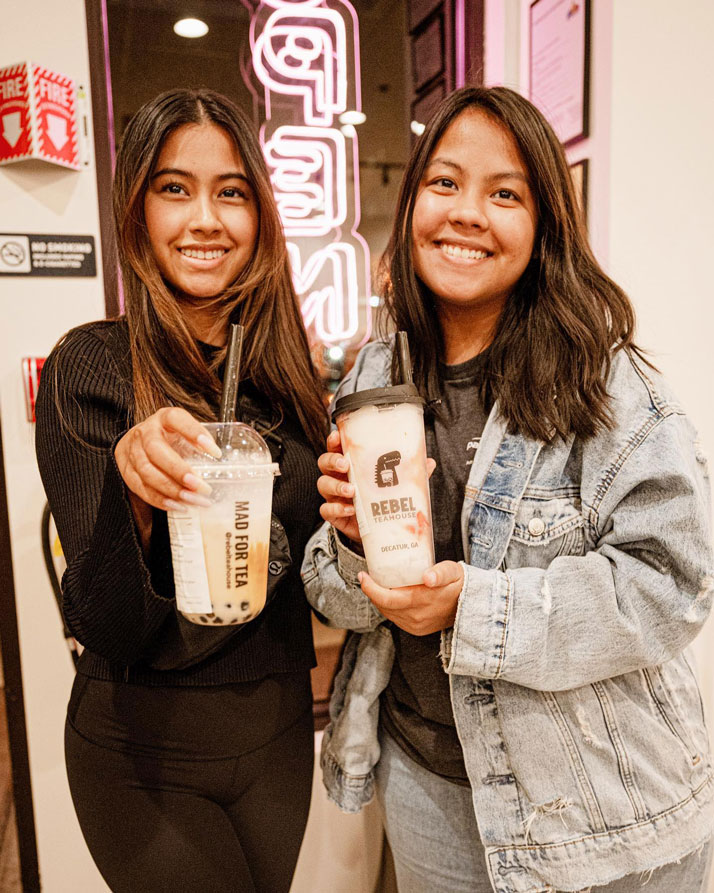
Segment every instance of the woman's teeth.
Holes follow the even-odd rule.
[[[440,246],[441,250],[449,256],[471,259],[484,259],[489,256],[488,252],[458,246],[445,243],[441,243]]]
[[[185,256],[197,259],[215,259],[220,257],[226,253],[226,249],[219,249],[207,251],[192,249],[180,249],[180,252]]]

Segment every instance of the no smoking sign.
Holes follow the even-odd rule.
[[[94,237],[87,235],[7,234],[0,233],[0,276],[38,276],[91,277],[96,276],[96,258]]]
[[[75,169],[80,169],[77,123],[76,90],[72,79],[33,63],[24,63],[0,69],[0,164],[7,164],[32,158]]]
[[[13,274],[29,274],[31,270],[31,263],[30,244],[28,236],[22,235],[15,235],[11,236],[0,236],[0,272]]]

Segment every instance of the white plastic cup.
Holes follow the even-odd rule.
[[[408,384],[389,388],[371,389],[348,395],[337,400],[332,413],[340,434],[343,452],[349,463],[349,480],[355,486],[354,507],[369,573],[378,584],[391,588],[423,583],[423,573],[434,565],[434,550],[423,413],[423,401],[414,385]]]
[[[266,599],[273,479],[279,472],[262,437],[250,426],[237,422],[225,423],[210,423],[203,425],[221,448],[222,458],[215,459],[195,449],[183,440],[178,449],[190,462],[195,473],[212,487],[209,507],[187,506],[185,510],[167,512],[178,610],[191,622],[204,625],[227,625],[244,623],[256,617],[264,607]]]

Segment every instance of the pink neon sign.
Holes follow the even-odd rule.
[[[287,236],[325,235],[345,222],[347,214],[347,159],[346,140],[341,131],[331,128],[283,125],[277,128],[264,146],[265,157],[272,172],[272,181],[277,202]]]
[[[262,0],[252,13],[250,39],[253,72],[260,83],[265,112],[260,136],[288,243],[288,251],[306,325],[324,342],[355,342],[368,337],[370,328],[370,261],[368,245],[358,231],[360,216],[358,145],[356,133],[346,136],[338,126],[338,115],[349,109],[361,110],[358,23],[356,13],[348,0]]]

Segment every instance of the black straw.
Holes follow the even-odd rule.
[[[231,324],[221,399],[220,412],[220,422],[225,423],[234,422],[236,418],[236,404],[240,373],[241,358],[244,327],[238,324]]]
[[[401,384],[413,384],[413,379],[411,361],[407,334],[403,331],[399,331],[396,335],[398,358],[400,370]]]

